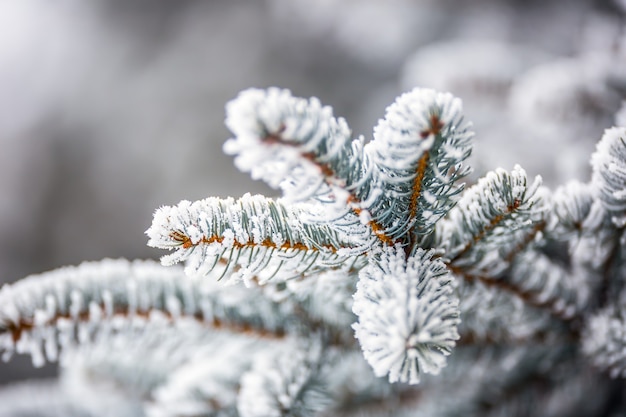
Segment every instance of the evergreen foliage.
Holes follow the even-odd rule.
[[[422,87],[398,97],[375,128],[373,140],[353,139],[346,122],[317,100],[294,98],[287,89],[246,90],[227,105],[226,123],[234,135],[223,147],[239,168],[282,192],[282,198],[245,195],[238,199],[214,197],[158,209],[147,233],[150,246],[171,251],[158,263],[105,260],[28,277],[0,290],[0,348],[6,361],[14,352],[31,354],[35,366],[58,360],[63,366],[59,386],[33,386],[33,392],[67,415],[226,416],[515,416],[591,416],[620,407],[626,365],[626,127],[608,128],[591,158],[592,176],[588,183],[572,182],[552,192],[518,166],[491,171],[467,188],[460,180],[470,172],[471,124],[465,120],[460,99]],[[19,404],[2,416],[25,409],[43,413],[46,406]]]

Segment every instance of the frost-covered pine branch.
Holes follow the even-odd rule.
[[[245,195],[238,198],[211,198],[158,208],[147,232],[149,246],[170,251],[158,263],[103,260],[32,276],[0,290],[0,349],[7,360],[16,352],[31,354],[34,364],[60,360],[60,384],[36,389],[62,397],[41,396],[53,406],[77,415],[180,416],[381,416],[385,415],[466,416],[594,416],[620,402],[615,397],[625,392],[626,358],[626,231],[626,128],[607,129],[591,159],[592,173],[589,182],[574,181],[552,191],[518,165],[492,170],[467,187],[461,180],[470,172],[471,123],[465,119],[459,98],[420,87],[398,97],[374,129],[372,140],[353,139],[348,124],[316,99],[295,98],[287,89],[245,90],[227,105],[226,123],[234,135],[224,146],[239,168],[282,192],[279,198]]]
[[[184,261],[187,265],[187,274],[205,275],[217,269],[221,276],[240,277],[247,280],[254,279],[263,283],[277,276],[284,279],[315,273],[331,268],[339,268],[364,262],[359,257],[367,249],[365,236],[362,241],[358,232],[352,235],[339,232],[329,225],[313,220],[320,208],[309,204],[300,204],[292,206],[260,196],[247,195],[237,200],[212,198],[192,203],[186,200],[173,207],[163,207],[156,211],[153,225],[147,232],[150,246],[174,251],[174,253],[163,257],[162,264],[169,265]]]

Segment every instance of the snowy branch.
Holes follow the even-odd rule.
[[[474,275],[493,277],[500,274],[509,267],[513,256],[533,240],[543,227],[549,206],[544,192],[540,189],[541,180],[538,176],[532,184],[528,184],[526,173],[521,167],[517,166],[510,173],[502,169],[489,173],[464,193],[457,206],[449,212],[449,216],[438,224],[438,242],[446,251],[445,255],[453,268]]]
[[[329,268],[340,268],[363,262],[359,258],[367,248],[358,232],[349,236],[328,225],[315,220],[307,221],[320,211],[320,207],[308,204],[290,205],[261,196],[251,196],[247,194],[238,200],[210,198],[192,203],[184,200],[177,206],[160,208],[155,214],[152,226],[147,231],[150,246],[171,250],[175,253],[162,257],[162,264],[169,265],[183,261],[187,263],[186,272],[190,275],[205,275],[215,270],[217,275],[264,283],[273,278],[286,279],[319,272]]]
[[[365,357],[373,368],[377,376],[389,375],[389,382],[407,382],[414,384],[419,382],[421,372],[436,374],[445,366],[445,359],[450,353],[458,338],[457,327],[459,321],[458,299],[453,295],[453,279],[441,260],[433,259],[433,253],[419,249],[406,261],[401,247],[389,247],[361,273],[354,302],[353,310],[360,320],[354,326],[356,336],[359,340]]]
[[[97,337],[106,337],[133,325],[143,326],[147,321],[158,320],[165,323],[186,320],[198,321],[211,328],[227,328],[237,332],[254,334],[261,337],[280,338],[292,327],[308,326],[293,315],[293,304],[272,302],[256,291],[239,286],[226,287],[188,278],[179,268],[164,268],[152,262],[129,262],[121,260],[105,260],[101,262],[85,263],[77,267],[69,267],[29,277],[12,285],[4,286],[0,292],[0,347],[6,360],[14,351],[31,354],[34,365],[41,366],[46,358],[51,361],[56,360],[63,349],[76,343],[89,343]],[[285,321],[285,314],[292,315],[292,319]]]
[[[379,122],[374,131],[374,140],[365,147],[365,151],[374,164],[371,189],[381,193],[368,208],[376,221],[385,227],[386,234],[394,238],[405,236],[412,228],[418,236],[430,233],[436,222],[448,212],[455,202],[454,197],[462,191],[463,186],[455,184],[457,180],[469,173],[470,169],[462,163],[471,153],[471,139],[474,133],[469,130],[471,124],[463,119],[461,100],[449,94],[439,93],[433,90],[418,88],[399,97],[396,102],[387,108],[385,118]]]

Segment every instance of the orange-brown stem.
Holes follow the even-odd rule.
[[[430,116],[428,129],[425,130],[420,133],[421,138],[424,139],[431,135],[438,135],[443,127],[443,123],[437,114],[431,114]]]
[[[521,204],[521,200],[515,200],[513,204],[509,205],[504,213],[498,215],[491,219],[490,223],[483,228],[471,241],[467,243],[463,249],[451,259],[451,263],[462,257],[478,242],[490,231],[499,225],[507,216],[515,211]]]
[[[420,159],[419,159],[415,177],[413,181],[412,192],[411,199],[409,205],[409,212],[410,218],[416,217],[419,198],[421,194],[423,180],[427,169],[430,156],[428,152],[425,152]]]
[[[218,318],[212,317],[209,322],[205,316],[201,313],[196,313],[190,317],[202,324],[211,327],[215,329],[226,330],[237,333],[247,334],[251,336],[260,337],[270,339],[282,339],[285,335],[284,330],[280,329],[270,330],[258,327],[255,327],[248,323],[238,323],[226,321]],[[21,339],[23,333],[30,331],[35,328],[34,322],[30,319],[23,318],[19,322],[12,324],[7,327],[7,332],[11,333],[13,341],[16,343]],[[55,325],[59,320],[63,319],[74,320],[80,322],[84,322],[90,320],[90,315],[88,311],[83,311],[74,319],[69,313],[58,313],[47,322],[46,325]],[[113,313],[114,316],[130,317],[139,317],[148,319],[150,315],[150,311],[130,312],[127,307],[118,307]],[[159,310],[169,321],[173,322],[175,317],[166,311]],[[104,309],[104,305],[100,304],[101,309]]]
[[[309,161],[319,169],[326,183],[330,185],[330,179],[335,178],[336,174],[330,164],[328,163],[321,162],[313,152],[307,152],[301,154],[303,158]],[[263,142],[271,144],[279,144],[287,146],[297,147],[298,143],[289,142],[285,141],[280,135],[285,129],[285,126],[281,126],[277,133],[269,134],[262,138]],[[368,223],[376,237],[384,243],[390,246],[395,241],[385,234],[384,227],[374,220],[372,218]],[[351,207],[352,211],[358,216],[361,214],[362,210],[359,206],[360,200],[353,194],[348,197],[347,204]]]
[[[258,243],[251,240],[243,243],[235,240],[232,245],[233,247],[238,249],[256,247],[262,247],[285,250],[310,250],[315,251],[320,250],[316,247],[310,247],[300,242],[285,242],[279,246],[268,238],[265,238],[262,242]],[[170,233],[170,238],[175,241],[180,243],[183,248],[188,249],[203,244],[221,243],[225,240],[223,236],[203,236],[198,242],[194,243],[189,236],[180,231],[177,230]],[[333,253],[337,253],[338,249],[329,244],[321,245],[322,247]]]

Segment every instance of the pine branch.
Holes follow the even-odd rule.
[[[507,291],[493,285],[491,280],[471,279],[458,279],[457,293],[460,300],[461,322],[459,326],[460,339],[457,343],[461,345],[484,344],[508,345],[525,344],[525,341],[534,340],[542,335],[549,335],[553,338],[565,332],[556,330],[560,320],[556,323],[554,318],[547,310],[534,307],[515,292]]]
[[[368,208],[376,222],[384,227],[387,235],[393,238],[407,237],[411,234],[425,235],[431,232],[436,222],[448,212],[454,204],[456,195],[463,189],[463,185],[454,184],[471,170],[462,163],[471,153],[471,138],[474,134],[469,130],[470,124],[463,120],[461,101],[450,94],[444,94],[431,90],[418,88],[399,97],[396,102],[387,108],[385,118],[379,122],[374,131],[374,140],[365,146],[365,152],[373,162],[373,184],[370,188],[380,193]]]
[[[428,378],[424,383],[420,401],[402,415],[420,415],[436,417],[453,416],[521,416],[541,414],[547,410],[541,407],[551,393],[546,391],[556,383],[562,384],[577,374],[577,362],[566,376],[560,371],[559,366],[575,359],[569,347],[524,345],[516,347],[506,346],[496,346],[491,348],[475,347],[459,348],[450,359],[450,365],[436,378]],[[441,401],[440,393],[444,390],[448,393],[447,401]],[[544,367],[537,367],[540,362]],[[532,410],[529,415],[527,410]]]
[[[205,275],[215,270],[216,274],[245,279],[249,283],[252,278],[263,284],[273,278],[287,279],[319,272],[329,268],[347,267],[365,262],[359,258],[367,248],[367,229],[360,229],[365,236],[356,233],[348,236],[330,225],[310,220],[321,208],[311,205],[286,205],[282,202],[261,196],[251,196],[247,194],[238,200],[210,198],[192,203],[184,200],[177,206],[160,208],[155,214],[153,223],[147,232],[150,246],[176,251],[162,258],[162,264],[169,265],[183,261],[187,263],[186,272],[191,275]]]
[[[389,382],[401,382],[418,383],[422,372],[436,374],[445,366],[445,359],[450,353],[458,338],[457,327],[459,323],[458,299],[453,295],[453,279],[441,260],[433,259],[433,252],[419,249],[406,261],[402,247],[388,247],[361,272],[353,308],[359,319],[353,326],[367,360],[377,376],[389,375]]]
[[[236,334],[218,334],[213,337],[209,333],[194,337],[200,342],[180,347],[187,356],[187,360],[167,375],[163,383],[153,391],[150,400],[146,402],[146,414],[151,417],[177,417],[205,415],[230,416],[237,416],[237,400],[241,387],[242,376],[249,371],[256,358],[280,349],[286,343],[292,343],[287,339],[277,340],[267,343],[267,341]]]
[[[371,412],[375,408],[383,408],[387,410],[391,410],[399,393],[408,388],[412,392],[416,392],[416,387],[399,384],[391,385],[386,380],[376,377],[371,367],[366,361],[360,349],[341,350],[337,349],[329,349],[327,353],[328,359],[325,375],[326,391],[332,395],[332,406],[322,413],[323,416],[342,416],[367,411]]]
[[[172,380],[179,377],[180,373],[206,366],[212,370],[211,374],[205,374],[205,381],[212,380],[214,385],[224,384],[219,392],[234,398],[240,377],[250,364],[251,358],[258,352],[275,347],[286,338],[269,339],[250,334],[236,332],[225,329],[208,329],[200,323],[184,322],[174,326],[169,326],[162,323],[148,323],[143,326],[128,326],[113,334],[98,337],[93,343],[76,346],[67,351],[61,367],[61,373],[63,380],[70,390],[79,385],[83,391],[91,391],[93,395],[97,395],[98,387],[89,381],[97,380],[113,385],[124,391],[143,409],[144,403],[161,402],[160,392],[164,391],[172,393],[171,386],[176,385]]]
[[[309,321],[319,321],[321,324],[316,328],[321,331],[322,327],[331,324],[338,329],[348,328],[356,320],[352,311],[353,295],[356,289],[356,283],[358,279],[358,270],[345,271],[339,270],[328,270],[313,276],[307,276],[285,281],[272,285],[268,284],[258,287],[267,297],[277,302],[281,302],[290,299],[297,301],[303,315],[307,316]],[[348,338],[353,339],[352,332]]]
[[[606,266],[608,259],[616,246],[616,235],[614,226],[610,218],[611,216],[596,197],[596,187],[591,183],[582,184],[577,181],[573,181],[559,188],[553,193],[553,208],[545,229],[545,236],[547,240],[566,242],[568,249],[566,256],[560,255],[564,262],[572,268],[585,268],[597,271]]]
[[[153,392],[153,399],[148,402],[146,408],[149,417],[192,417],[201,415],[234,416],[258,415],[269,416],[306,416],[319,409],[328,397],[322,390],[319,372],[322,359],[320,344],[310,340],[286,339],[269,344],[234,336],[212,341],[206,337],[207,346],[199,345],[192,359],[171,373],[166,382]],[[193,349],[185,348],[186,353],[194,353]]]
[[[482,276],[468,274],[457,268],[451,267],[452,271],[466,281],[473,282],[479,282],[483,285],[506,292],[517,297],[530,307],[545,308],[556,318],[567,321],[572,320],[587,304],[591,295],[589,279],[584,270],[576,267],[568,270],[552,261],[545,255],[536,250],[528,249],[515,256],[509,271],[498,277]]]
[[[531,304],[540,307],[548,307],[552,313],[564,319],[571,319],[585,307],[591,294],[589,290],[590,286],[583,272],[573,269],[569,271],[553,262],[546,256],[537,251],[527,250],[516,256],[511,269],[504,279],[508,283],[522,293],[525,298],[530,300]]]
[[[329,405],[330,399],[329,394],[325,392],[320,372],[323,359],[323,348],[320,343],[313,340],[311,345],[305,346],[303,342],[297,344],[284,346],[278,350],[257,356],[251,369],[242,378],[237,403],[237,409],[241,417],[306,417],[315,415]]]
[[[513,256],[531,242],[542,228],[547,214],[547,207],[545,192],[540,190],[541,179],[537,177],[529,186],[525,171],[517,165],[510,173],[501,169],[489,173],[464,193],[457,206],[450,211],[449,216],[438,224],[437,236],[439,244],[445,251],[452,269],[471,275],[490,277],[495,277],[501,274],[510,266]]]
[[[521,168],[492,171],[461,195],[472,133],[462,116],[460,99],[421,88],[397,98],[376,127],[372,141],[352,140],[346,123],[316,99],[297,99],[288,90],[246,90],[228,105],[227,123],[235,137],[224,146],[241,169],[283,191],[284,199],[245,195],[238,200],[213,198],[158,209],[148,232],[150,246],[173,251],[160,260],[166,265],[184,262],[186,267],[165,269],[152,262],[101,261],[33,276],[0,289],[0,350],[6,360],[15,352],[32,354],[34,364],[61,359],[63,393],[90,403],[78,412],[91,416],[121,413],[154,417],[368,415],[481,416],[520,415],[565,415],[572,410],[557,387],[563,377],[577,396],[570,404],[584,404],[585,380],[572,369],[581,369],[593,384],[602,377],[588,363],[615,376],[626,377],[626,278],[626,127],[607,130],[592,159],[593,177],[589,184],[571,183],[551,194]],[[594,414],[612,399],[597,394],[615,389],[605,382],[586,409]]]
[[[309,325],[301,322],[295,317],[285,321],[292,314],[294,306],[289,303],[279,304],[268,300],[258,292],[241,287],[225,287],[187,278],[179,268],[164,268],[151,262],[129,262],[121,260],[105,260],[101,262],[85,263],[78,267],[69,267],[26,278],[12,285],[5,285],[0,292],[0,347],[6,360],[15,350],[19,353],[30,353],[36,366],[43,365],[45,356],[52,361],[56,360],[63,349],[76,343],[89,343],[101,333],[106,334],[114,333],[128,324],[142,325],[147,320],[159,320],[165,323],[187,319],[200,322],[209,328],[230,329],[237,332],[253,334],[262,337],[279,338],[292,329],[305,328]]]
[[[366,171],[361,142],[350,140],[351,133],[344,119],[333,118],[331,107],[322,106],[317,98],[307,100],[293,97],[289,91],[272,88],[267,90],[251,89],[241,92],[236,99],[228,103],[226,123],[236,137],[226,142],[224,148],[227,153],[236,155],[235,163],[241,171],[250,172],[255,179],[262,179],[275,188],[282,187],[293,200],[305,200],[313,196],[336,198],[327,194],[356,186]]]
[[[371,174],[370,161],[363,155],[363,139],[350,140],[351,133],[344,119],[333,118],[331,107],[322,107],[318,99],[314,98],[308,100],[292,97],[290,91],[271,88],[266,91],[255,89],[245,90],[234,100],[227,104],[226,124],[236,136],[224,144],[225,153],[236,155],[235,163],[242,172],[250,172],[254,179],[263,179],[272,187],[281,189],[289,201],[302,201],[314,198],[327,204],[331,218],[342,218],[350,211],[357,216],[363,224],[368,224],[372,232],[381,242],[389,244],[392,240],[384,231],[384,227],[374,220],[364,208],[368,203],[362,200],[368,196],[367,188]]]
[[[601,140],[597,145],[597,150],[592,156],[591,160],[592,168],[592,183],[598,191],[598,197],[604,206],[612,215],[612,219],[616,226],[621,227],[626,226],[626,127],[615,127],[606,130]]]
[[[572,181],[558,188],[553,195],[553,208],[551,212],[551,216],[546,229],[551,238],[572,242],[570,246],[570,251],[572,251],[577,242],[585,231],[592,232],[600,224],[602,217],[602,211],[597,209],[600,207],[594,207],[594,187],[588,183],[582,183],[578,181]]]

